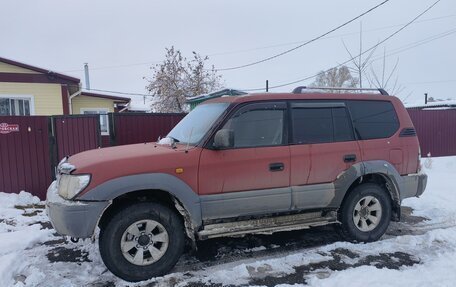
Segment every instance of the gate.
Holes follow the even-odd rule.
[[[166,136],[169,132],[186,114],[180,113],[110,113],[110,145],[120,145],[149,142],[155,142],[157,138]]]
[[[57,158],[52,162],[55,164],[63,158],[64,156],[71,155],[87,150],[94,149],[100,147],[101,142],[100,133],[100,119],[98,115],[73,115],[71,116],[56,116],[52,117],[53,125],[53,135],[55,139],[56,145],[55,144]]]
[[[47,188],[55,177],[55,166],[65,156],[100,147],[101,143],[100,122],[99,115],[73,115],[69,116],[0,116],[0,192],[16,193],[22,190],[29,192],[44,200]],[[110,121],[111,145],[120,145],[154,141],[160,136],[165,136],[186,114],[138,114],[134,113],[126,114],[109,114]]]
[[[51,155],[52,151],[50,141],[50,121],[49,117],[43,116],[0,116],[0,192],[17,192],[25,190],[44,199],[47,188],[51,182],[52,176]]]

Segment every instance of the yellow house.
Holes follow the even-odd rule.
[[[81,89],[80,79],[22,63],[0,57],[0,116],[27,115],[59,115],[82,114],[100,114],[101,130],[103,134],[108,134],[107,113],[121,111],[130,103],[130,98],[119,97],[83,91]]]

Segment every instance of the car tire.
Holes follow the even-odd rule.
[[[122,209],[118,212],[104,224],[100,232],[99,241],[99,248],[102,259],[108,269],[115,275],[127,281],[134,282],[146,280],[154,277],[163,275],[172,269],[180,257],[183,251],[185,243],[184,226],[182,218],[169,208],[157,203],[149,202],[144,202],[130,205]]]
[[[366,183],[358,186],[353,189],[344,200],[339,212],[339,220],[341,224],[338,227],[339,232],[345,240],[353,242],[371,242],[380,239],[386,231],[391,220],[392,208],[390,196],[387,190],[376,184],[370,183]]]

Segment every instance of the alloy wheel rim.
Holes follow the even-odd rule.
[[[357,202],[353,211],[353,221],[355,225],[359,230],[363,232],[367,232],[371,231],[376,228],[379,224],[381,220],[382,214],[382,208],[381,204],[378,199],[372,196],[365,196]]]
[[[146,219],[148,220],[139,220],[130,225],[124,232],[121,238],[120,247],[123,255],[126,260],[135,265],[142,266],[150,265],[163,257],[169,246],[169,238],[168,233],[162,224],[154,220]]]

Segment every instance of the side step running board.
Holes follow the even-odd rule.
[[[337,215],[335,211],[331,211],[322,216],[322,212],[314,212],[301,214],[272,217],[258,219],[246,220],[234,222],[220,223],[212,224],[204,226],[204,229],[198,232],[198,236],[200,240],[210,239],[211,238],[237,236],[248,234],[269,234],[280,231],[286,231],[310,228],[311,227],[325,225],[337,222]]]

